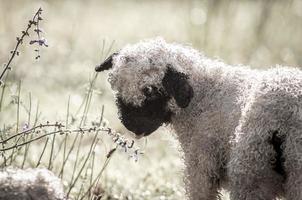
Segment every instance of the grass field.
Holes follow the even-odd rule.
[[[21,131],[25,124],[31,127],[41,124],[58,122],[67,125],[66,129],[77,129],[81,127],[91,127],[97,122],[101,122],[102,126],[110,127],[131,140],[132,136],[122,125],[117,118],[117,112],[106,74],[100,74],[95,77],[94,66],[100,63],[109,53],[122,48],[125,44],[134,43],[142,39],[162,36],[168,41],[189,44],[203,52],[209,57],[223,59],[226,63],[249,65],[254,68],[267,68],[277,65],[302,66],[302,0],[254,0],[198,0],[192,1],[170,0],[166,1],[152,0],[68,0],[64,1],[56,0],[0,0],[0,64],[6,63],[19,35],[39,7],[43,8],[41,27],[44,31],[43,35],[47,40],[49,47],[40,49],[41,59],[35,60],[36,53],[33,46],[28,44],[28,38],[20,48],[20,55],[14,59],[11,70],[0,90],[4,97],[1,101],[0,124],[2,138]],[[88,191],[93,179],[104,169],[97,184],[98,191],[105,194],[103,199],[129,199],[138,200],[169,199],[173,200],[184,199],[182,176],[183,165],[177,142],[164,127],[146,139],[135,141],[135,145],[144,153],[137,162],[129,158],[130,153],[119,150],[108,160],[105,155],[116,145],[108,134],[99,134],[94,142],[94,133],[72,134],[52,135],[36,141],[27,146],[6,152],[0,159],[1,167],[9,166],[26,167],[44,166],[59,174],[68,151],[71,149],[62,174],[66,191],[70,191],[70,197],[74,199],[91,199],[92,195],[83,195],[84,191]],[[40,129],[44,133],[56,130],[51,127]],[[24,136],[20,140],[28,141],[31,136]],[[100,120],[103,106],[104,106],[104,119]],[[223,197],[227,200],[227,194]],[[93,150],[89,153],[92,145]],[[89,159],[85,162],[87,155]]]

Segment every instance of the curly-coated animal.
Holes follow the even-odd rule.
[[[63,185],[60,179],[55,176],[52,172],[46,169],[27,169],[5,168],[0,170],[0,200],[67,200],[66,196],[63,189]]]
[[[185,179],[187,194],[190,200],[213,200],[219,198],[219,189],[224,188],[229,191],[231,200],[272,200],[278,197],[283,197],[288,200],[302,200],[302,73],[299,69],[279,66],[266,70],[254,70],[244,66],[230,66],[218,60],[209,59],[197,51],[187,46],[166,43],[162,38],[146,40],[133,45],[128,45],[109,57],[100,65],[96,67],[96,71],[110,70],[109,81],[114,91],[121,121],[127,129],[135,133],[138,137],[147,136],[164,124],[169,124],[180,142],[184,155],[184,161],[186,166]]]

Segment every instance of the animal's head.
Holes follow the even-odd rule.
[[[115,91],[116,103],[119,110],[119,115],[122,122],[127,129],[133,132],[139,137],[149,135],[163,124],[170,122],[171,118],[175,113],[175,107],[182,110],[188,106],[193,96],[193,90],[189,82],[189,77],[185,73],[180,71],[181,69],[174,60],[170,51],[167,43],[160,38],[155,40],[141,42],[135,45],[127,46],[122,49],[118,52],[114,53],[95,69],[98,73],[105,70],[110,70],[109,77],[109,81],[113,90]]]

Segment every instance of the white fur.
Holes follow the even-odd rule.
[[[35,200],[66,200],[65,195],[63,190],[63,186],[59,178],[58,178],[51,172],[46,169],[26,169],[26,170],[10,168],[1,169],[0,174],[0,200],[28,200],[26,199]]]
[[[155,85],[160,87],[168,64],[172,65],[174,69],[188,75],[190,84],[194,91],[194,97],[187,108],[179,108],[173,98],[169,103],[169,107],[175,114],[172,119],[171,124],[184,152],[184,158],[186,166],[186,190],[190,200],[210,200],[218,198],[218,190],[222,187],[231,191],[231,200],[247,200],[274,199],[278,196],[284,196],[289,200],[302,200],[302,72],[296,68],[278,67],[263,71],[253,70],[245,66],[231,66],[217,60],[210,60],[192,48],[180,45],[167,43],[162,39],[158,38],[154,40],[149,40],[125,47],[113,59],[113,69],[110,73],[109,80],[113,89],[127,102],[140,106],[145,98],[141,90],[148,85]],[[271,132],[276,130],[280,132],[279,136],[286,138],[281,146],[286,174],[286,178],[275,172],[272,167],[276,156],[276,152],[270,142],[272,136]]]

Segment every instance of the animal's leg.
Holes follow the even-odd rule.
[[[284,146],[284,160],[285,158],[284,165],[286,178],[286,182],[284,187],[285,191],[285,196],[287,200],[301,200],[302,198],[302,131],[302,122],[301,120],[295,124],[294,127],[296,128],[291,128],[287,134]]]
[[[221,174],[220,173],[221,167],[219,166],[220,160],[218,153],[219,145],[217,145],[214,138],[203,137],[194,139],[194,144],[186,154],[186,176],[185,178],[187,194],[188,194],[190,200],[214,200],[218,199],[219,195],[218,191],[219,187],[219,183]]]
[[[218,185],[218,181],[216,176],[211,172],[210,168],[206,169],[209,167],[204,165],[200,167],[196,167],[195,169],[188,168],[187,170],[186,177],[186,189],[190,200],[213,200],[217,199],[218,193],[217,194]],[[199,166],[196,162],[197,165],[194,166]]]
[[[247,133],[249,136],[242,138],[233,150],[231,154],[231,159],[229,167],[229,177],[231,181],[231,200],[274,200],[280,191],[283,178],[282,167],[280,168],[279,164],[280,158],[276,149],[277,144],[273,143],[274,137],[277,137],[274,132],[264,129],[263,132],[267,133],[267,137],[261,137],[261,133],[252,132],[252,130]],[[260,130],[256,128],[255,130]]]
[[[244,114],[236,131],[236,137],[230,158],[231,158],[228,167],[228,177],[231,181],[230,188],[231,192],[230,196],[232,200],[271,200],[275,199],[281,189],[282,182],[284,178],[283,174],[283,169],[280,164],[282,157],[282,153],[281,149],[282,141],[280,134],[278,130],[278,125],[277,121],[267,116],[262,106],[260,110],[252,106],[249,113]]]

